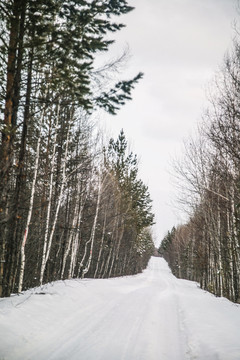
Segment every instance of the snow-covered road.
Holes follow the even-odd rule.
[[[165,261],[160,258],[151,258],[148,268],[141,274],[134,276],[102,280],[78,280],[60,281],[40,289],[29,290],[22,295],[0,300],[0,360],[132,360],[184,360],[190,359],[213,360],[240,360],[240,306],[232,303],[225,299],[216,298],[212,295],[201,290],[196,283],[176,279],[171,273]]]

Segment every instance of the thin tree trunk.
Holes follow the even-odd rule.
[[[68,277],[68,278],[72,278],[74,275],[76,265],[77,253],[79,245],[79,238],[81,223],[82,215],[85,201],[84,203],[82,203],[82,199],[81,197],[80,203],[80,207],[77,221],[76,225],[78,229],[78,231],[74,233],[73,237],[72,248],[72,252],[69,270]]]
[[[67,258],[71,248],[72,252],[70,265],[68,274],[68,278],[70,278],[72,274],[73,260],[74,262],[73,258],[75,257],[75,248],[78,235],[77,233],[76,235],[76,229],[80,224],[82,212],[82,207],[81,200],[83,199],[80,199],[80,210],[78,200],[80,197],[80,181],[78,181],[77,188],[76,201],[75,205],[73,219],[70,234],[67,240],[67,245],[64,253],[62,267],[61,275],[61,279],[62,279],[64,275]]]
[[[219,281],[219,285],[220,295],[222,298],[223,294],[223,269],[222,258],[221,239],[221,224],[220,209],[219,200],[218,198],[217,205],[217,243],[218,253],[218,257],[219,265],[218,263],[219,268],[218,273]]]
[[[105,264],[104,271],[102,277],[102,278],[106,278],[105,277],[108,271],[109,265],[110,260],[112,255],[112,246],[109,251],[109,252],[106,263]]]
[[[53,236],[54,234],[59,212],[63,197],[64,193],[64,189],[66,181],[66,165],[68,152],[69,138],[69,128],[68,130],[66,144],[65,153],[62,166],[62,180],[57,206],[54,218],[53,223],[49,237],[48,243],[44,246],[43,253],[41,269],[40,274],[40,284],[42,287],[44,273],[49,256],[52,244]]]
[[[22,290],[24,273],[25,269],[25,246],[27,241],[29,229],[29,227],[32,215],[33,206],[34,198],[36,187],[36,183],[38,170],[39,162],[40,151],[41,135],[40,137],[41,127],[43,122],[45,110],[44,109],[42,113],[40,118],[39,127],[40,129],[37,143],[36,156],[35,158],[34,173],[31,192],[30,201],[30,205],[29,207],[27,221],[21,245],[21,250],[20,248],[21,253],[20,272],[19,279],[18,292],[21,292]]]
[[[99,253],[98,252],[98,257],[95,271],[94,276],[95,279],[97,276],[97,274],[99,266],[102,253],[103,248],[103,244],[105,235],[106,227],[106,223],[107,211],[105,211],[105,213],[103,227],[101,239]]]
[[[115,259],[116,266],[115,267],[115,272],[117,275],[117,267],[119,255],[120,248],[123,236],[124,230],[124,223],[122,219],[120,221],[120,235],[117,237],[119,237],[118,241],[116,254]]]
[[[118,227],[119,220],[117,216],[115,222],[115,227],[116,231],[115,232],[115,243],[116,249],[117,250],[113,251],[112,259],[110,267],[108,276],[111,277],[113,266],[116,259],[118,255],[118,251],[120,246],[121,238],[121,236],[119,236],[119,225]]]
[[[48,203],[47,212],[46,223],[44,240],[43,251],[43,256],[42,260],[46,257],[47,245],[48,236],[49,232],[50,215],[51,209],[52,200],[53,184],[53,178],[55,163],[56,153],[56,149],[57,141],[56,143],[57,135],[57,130],[59,118],[59,103],[57,106],[57,112],[56,121],[55,132],[53,142],[53,151],[51,163],[51,170],[50,179],[49,190]],[[41,274],[40,283],[42,280],[42,267],[41,270]]]
[[[89,241],[87,241],[91,244],[90,247],[90,254],[86,265],[82,272],[82,279],[84,276],[89,270],[91,264],[93,249],[93,244],[94,244],[96,228],[97,224],[97,220],[100,206],[101,190],[101,182],[100,175],[101,177],[101,173],[100,171],[98,189],[97,202],[94,220]],[[85,249],[85,255],[86,253],[86,247],[87,243],[86,242]],[[84,260],[85,259],[83,259],[82,264]]]

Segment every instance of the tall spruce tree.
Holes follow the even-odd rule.
[[[128,144],[123,130],[121,130],[117,140],[111,139],[109,143],[108,152],[108,164],[116,177],[120,188],[125,199],[124,206],[129,209],[129,214],[131,214],[131,220],[135,225],[138,233],[140,233],[142,229],[153,224],[154,214],[153,216],[150,196],[148,188],[141,179],[138,179],[138,165],[137,156],[130,152],[128,152]]]

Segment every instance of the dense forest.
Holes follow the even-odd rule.
[[[225,57],[224,64],[217,74],[210,90],[209,98],[210,102],[208,110],[204,114],[196,136],[186,141],[184,158],[176,163],[175,167],[178,184],[181,188],[181,202],[189,211],[189,220],[186,224],[175,227],[164,237],[159,249],[159,253],[166,258],[175,275],[182,278],[198,281],[203,288],[219,296],[224,296],[235,302],[240,302],[240,46],[239,35],[236,34],[232,49]]]
[[[125,102],[131,99],[131,92],[142,76],[141,72],[129,80],[112,81],[111,74],[118,65],[111,62],[97,69],[96,62],[98,54],[107,51],[113,42],[110,35],[125,26],[117,21],[118,17],[134,9],[124,0],[92,1],[76,0],[2,0],[0,6],[0,123],[1,129],[0,154],[0,296],[5,296],[54,280],[86,276],[99,278],[137,273],[145,267],[154,249],[151,232],[154,216],[152,212],[150,195],[147,187],[138,176],[138,159],[129,149],[128,142],[122,130],[117,139],[104,140],[94,126],[92,119],[101,109],[114,115]]]

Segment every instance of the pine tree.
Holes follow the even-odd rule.
[[[148,239],[147,231],[146,229],[153,225],[154,216],[152,210],[151,201],[147,186],[138,178],[138,165],[137,156],[128,151],[128,145],[123,129],[116,140],[111,139],[105,156],[105,165],[116,180],[119,191],[121,195],[121,200],[120,211],[124,218],[124,230],[121,245],[121,251],[126,252],[127,249],[129,256],[127,260],[123,260],[124,266],[124,270],[126,274],[132,271],[138,271],[138,260],[137,256],[141,253],[140,249],[143,249],[144,239]],[[145,241],[146,248],[145,255],[147,254],[149,248],[151,255],[153,249],[151,245],[150,248]],[[153,244],[152,239],[150,242]]]

